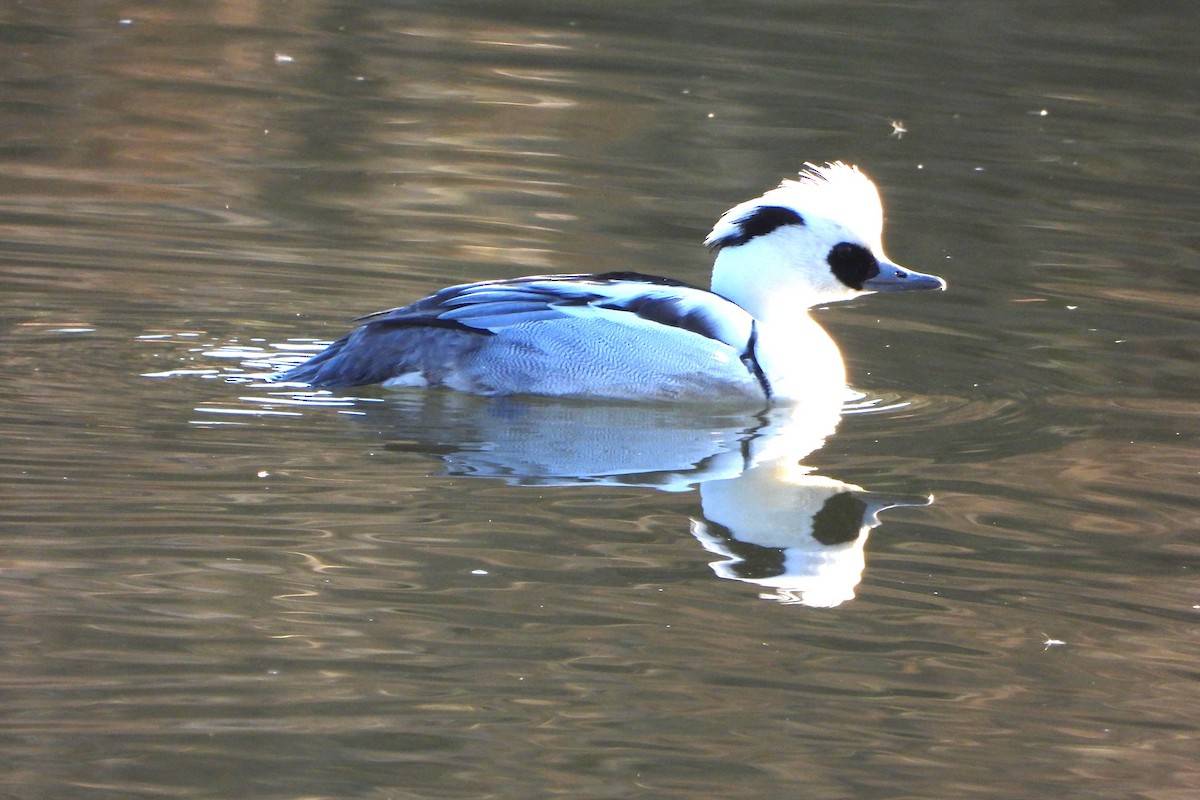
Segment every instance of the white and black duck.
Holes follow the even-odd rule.
[[[945,289],[943,279],[903,268],[886,258],[882,248],[882,207],[875,184],[855,167],[836,162],[821,167],[809,164],[800,176],[724,213],[704,241],[716,254],[709,291],[667,278],[631,273],[550,275],[451,286],[409,305],[361,317],[360,326],[308,360],[273,378],[327,389],[380,383],[386,386],[439,386],[484,395],[526,394],[635,400],[798,402],[818,387],[845,386],[845,369],[836,344],[808,313],[812,306],[855,298],[873,292]]]

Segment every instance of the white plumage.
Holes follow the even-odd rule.
[[[856,168],[839,162],[820,167],[809,164],[800,176],[724,213],[704,242],[716,252],[711,292],[668,279],[632,273],[554,275],[475,283],[447,288],[412,304],[362,317],[360,326],[312,358],[275,378],[329,389],[374,383],[396,386],[439,386],[486,395],[527,394],[647,400],[793,402],[815,391],[845,386],[844,368],[835,343],[806,313],[813,305],[847,299],[871,292],[945,288],[940,278],[903,269],[886,259],[881,246],[882,210],[876,186]]]

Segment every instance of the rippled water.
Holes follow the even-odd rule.
[[[3,795],[15,797],[469,797],[1190,798],[1200,792],[1197,662],[1200,378],[1195,14],[1190,5],[793,3],[594,6],[292,2],[280,4],[16,4],[0,21],[0,281],[6,390],[0,400]],[[271,367],[343,332],[349,317],[405,302],[448,283],[537,272],[634,269],[705,283],[709,261],[699,242],[718,214],[813,159],[858,161],[884,189],[891,256],[950,281],[946,295],[872,298],[818,312],[841,344],[860,398],[848,406],[763,414],[403,392],[312,393],[261,382]]]

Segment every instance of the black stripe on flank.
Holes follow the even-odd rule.
[[[710,244],[710,249],[715,250],[728,246],[742,245],[754,238],[768,234],[785,225],[804,225],[805,221],[799,213],[790,208],[779,206],[761,206],[755,208],[734,223],[737,227],[737,231],[717,239]]]
[[[689,283],[670,278],[629,271],[615,271],[606,273],[587,274],[576,276],[581,280],[599,282],[620,282],[643,283],[658,286],[689,288],[697,289],[701,288]]]
[[[683,329],[720,342],[720,324],[703,308],[693,308],[683,314],[680,298],[648,295],[637,297],[618,303],[597,304],[597,307],[633,313],[640,318],[666,326]]]
[[[435,317],[420,316],[420,317],[382,318],[365,322],[361,327],[369,327],[373,329],[414,327],[437,328],[460,331],[478,335],[489,336],[496,335],[493,331],[483,328],[472,327],[456,320],[446,320]]]

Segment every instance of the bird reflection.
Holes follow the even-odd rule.
[[[703,516],[692,520],[691,532],[707,550],[726,559],[709,564],[718,576],[756,584],[772,591],[759,595],[763,598],[818,607],[834,607],[853,598],[865,568],[865,546],[869,531],[879,524],[877,513],[890,507],[928,505],[931,497],[886,495],[826,477],[806,473],[802,466],[787,470],[781,464],[752,468],[736,478],[706,482],[700,488]]]
[[[486,399],[458,393],[400,393],[371,408],[362,420],[393,440],[389,448],[439,455],[452,475],[497,478],[518,486],[612,485],[649,487],[672,492],[699,490],[701,513],[691,520],[690,531],[706,550],[722,557],[709,565],[719,577],[754,584],[766,590],[759,596],[785,603],[832,608],[853,598],[865,567],[864,545],[884,508],[927,505],[931,497],[886,495],[815,473],[799,463],[835,432],[842,411],[842,394],[753,414],[737,409],[590,402],[531,398]]]

